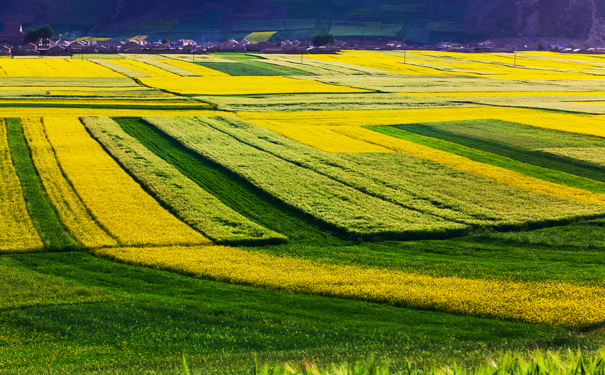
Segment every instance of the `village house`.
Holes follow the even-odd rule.
[[[24,41],[25,34],[22,29],[22,25],[20,23],[10,22],[5,22],[3,30],[0,34],[0,43],[7,43],[13,46],[17,46],[22,45]]]

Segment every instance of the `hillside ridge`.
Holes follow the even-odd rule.
[[[6,0],[0,11],[0,21],[20,21],[27,26],[48,23],[60,32],[75,31],[103,36],[126,36],[130,34],[171,34],[176,37],[241,37],[244,32],[261,31],[284,31],[285,37],[304,38],[317,32],[330,32],[335,26],[342,37],[373,36],[408,40],[423,43],[452,39],[512,37],[538,37],[565,38],[602,43],[605,30],[605,0],[405,0],[401,1],[383,0],[350,0],[326,2],[314,0],[229,0],[218,3],[205,0],[174,0],[170,2],[131,0]],[[369,26],[374,33],[363,34]],[[292,20],[291,24],[285,25],[283,20]]]

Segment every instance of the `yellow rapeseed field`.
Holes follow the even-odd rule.
[[[225,247],[197,247],[130,248],[104,249],[96,251],[97,255],[133,264],[165,269],[209,279],[293,292],[372,301],[400,306],[439,310],[453,313],[544,324],[569,326],[583,324],[605,323],[605,288],[556,283],[518,282],[450,277],[436,277],[397,271],[328,264],[306,260],[282,257]]]
[[[194,77],[160,78],[156,77],[139,79],[145,85],[185,95],[190,95],[194,94],[203,95],[238,95],[261,94],[296,93],[350,93],[369,92],[368,90],[358,89],[327,84],[315,81],[303,80],[277,76],[240,76],[236,77],[227,76],[223,77]]]
[[[106,153],[98,143],[91,138],[78,118],[68,118],[46,117],[43,122],[49,140],[55,151],[59,164],[76,191],[95,219],[113,236],[122,244],[132,245],[209,244],[209,240],[180,221],[163,208],[151,197]]]
[[[7,139],[7,134],[4,120],[0,120],[0,205],[0,252],[12,252],[36,250],[42,250],[43,244],[32,223],[27,211],[19,179],[13,166]]]
[[[97,248],[118,245],[117,241],[101,228],[90,215],[82,202],[64,176],[58,164],[54,153],[48,141],[40,118],[23,118],[21,121],[24,133],[29,146],[34,163],[48,197],[58,214],[62,222],[72,235],[83,245],[87,248]]]
[[[382,70],[403,75],[450,75],[483,77],[512,80],[559,80],[582,79],[596,79],[603,78],[603,72],[592,66],[584,64],[565,64],[538,60],[521,56],[517,58],[516,66],[514,54],[467,54],[443,52],[438,53],[417,51],[399,52],[388,53],[349,51],[345,51],[336,55],[310,55],[309,59],[323,61],[344,63],[369,68]]]
[[[0,77],[44,77],[48,78],[52,77],[65,78],[125,78],[125,76],[107,68],[86,60],[70,59],[0,59]]]

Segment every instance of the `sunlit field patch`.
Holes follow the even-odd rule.
[[[0,59],[0,76],[7,77],[32,77],[85,78],[121,78],[125,76],[87,60],[67,59],[60,59]]]

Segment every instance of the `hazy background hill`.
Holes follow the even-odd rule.
[[[340,38],[355,37],[406,39],[417,43],[432,43],[443,40],[462,41],[469,39],[493,37],[556,37],[578,39],[589,39],[594,43],[601,42],[605,31],[605,0],[341,0],[229,0],[221,2],[206,0],[4,0],[0,12],[0,21],[21,21],[27,26],[49,23],[59,32],[78,31],[83,35],[122,37],[128,38],[140,34],[148,35],[152,38],[192,38],[200,40],[212,40],[243,37],[252,31],[278,31],[283,38],[308,38],[317,33],[329,32]]]

